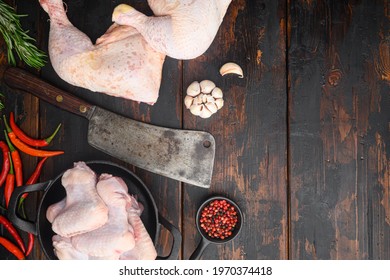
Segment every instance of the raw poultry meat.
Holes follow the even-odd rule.
[[[150,17],[143,14],[126,4],[122,4],[116,7],[113,14],[113,21],[121,25],[127,25],[135,27],[138,30],[153,49],[166,55],[178,59],[193,59],[203,54],[209,47],[214,39],[229,5],[232,0],[148,0],[148,3],[155,15]]]
[[[158,97],[165,55],[155,51],[150,47],[135,28],[113,24],[95,46],[88,37],[74,26],[68,19],[65,12],[62,0],[40,0],[41,7],[49,14],[50,20],[49,47],[49,54],[52,66],[58,75],[68,83],[94,91],[150,104],[155,103]]]
[[[61,260],[85,260],[89,259],[88,255],[80,252],[75,249],[71,243],[70,238],[63,237],[59,235],[54,235],[52,239],[54,250],[55,255]]]
[[[123,253],[120,257],[120,259],[125,260],[153,260],[157,258],[157,253],[153,243],[140,217],[142,210],[142,206],[138,203],[134,197],[131,197],[131,203],[127,206],[128,220],[129,224],[133,227],[136,242],[134,248],[128,251]]]
[[[66,203],[66,198],[65,198],[60,201],[56,203],[49,206],[47,210],[46,215],[47,220],[51,223],[53,223],[54,220],[62,210],[65,207]]]
[[[135,245],[134,232],[133,227],[128,223],[126,209],[126,205],[130,202],[130,197],[127,186],[121,178],[106,174],[102,174],[96,186],[97,192],[107,206],[108,208],[108,220],[104,225],[97,229],[83,234],[77,235],[71,238],[71,242],[75,249],[90,256],[101,257],[118,254],[118,256],[124,252],[133,249]]]
[[[52,237],[54,252],[59,259],[80,259],[84,260],[101,259],[107,260],[112,259],[128,259],[151,260],[156,259],[157,253],[153,243],[140,217],[144,206],[133,196],[128,193],[128,187],[122,178],[103,173],[96,183],[96,174],[83,162],[78,162],[70,169],[65,172],[62,178],[62,182],[68,195],[62,200],[50,206],[46,212],[46,216],[50,222],[57,223],[70,219],[77,224],[82,221],[86,224],[101,219],[101,214],[90,202],[88,198],[97,196],[107,209],[107,217],[104,223],[98,227],[70,236],[64,236],[60,232]],[[69,199],[68,194],[72,196],[76,195],[79,199],[81,207],[69,207],[69,203],[75,199]],[[62,224],[61,230],[65,232],[70,231],[68,227],[74,231],[73,223]]]
[[[113,260],[118,259],[118,255],[110,255],[102,257],[97,257],[91,256],[81,252],[74,248],[74,247],[71,242],[71,238],[66,238],[58,235],[54,235],[52,239],[53,242],[54,252],[58,258],[58,259],[63,260]]]
[[[53,220],[52,224],[52,228],[54,232],[64,237],[70,237],[81,233],[90,231],[100,227],[108,221],[108,208],[96,191],[96,174],[83,162],[76,162],[74,167],[66,171],[63,175],[61,181],[66,191],[66,196],[65,203],[60,201],[57,205],[49,207],[46,216]]]

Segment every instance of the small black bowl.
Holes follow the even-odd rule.
[[[212,243],[215,244],[223,244],[228,242],[234,239],[239,233],[241,229],[243,222],[243,217],[242,212],[239,206],[235,202],[228,198],[221,196],[212,196],[202,203],[202,204],[198,209],[196,215],[196,225],[199,232],[202,238],[200,242],[195,250],[192,254],[189,259],[192,260],[198,260],[207,246]],[[215,238],[211,237],[201,228],[200,223],[201,214],[204,208],[210,204],[211,202],[217,200],[224,200],[234,207],[237,213],[237,222],[230,236],[224,239]]]

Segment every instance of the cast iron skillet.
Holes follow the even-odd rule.
[[[65,171],[54,179],[49,181],[32,185],[15,188],[11,198],[8,210],[8,217],[14,225],[22,230],[32,233],[38,236],[41,246],[45,254],[48,259],[57,259],[54,253],[52,243],[52,236],[56,234],[51,230],[51,225],[46,218],[46,211],[49,206],[63,199],[66,194],[65,190],[61,183],[61,177]],[[181,235],[178,229],[171,224],[160,215],[154,200],[150,192],[144,183],[131,171],[119,165],[105,161],[91,161],[86,163],[89,167],[96,172],[98,176],[102,173],[107,173],[120,177],[126,182],[130,194],[135,195],[144,207],[141,218],[149,234],[155,245],[158,239],[161,224],[173,235],[173,243],[170,254],[165,257],[157,257],[157,259],[177,259],[181,242]],[[16,212],[17,205],[20,197],[23,193],[32,192],[43,191],[44,193],[38,209],[37,218],[35,222],[27,221],[20,218]]]

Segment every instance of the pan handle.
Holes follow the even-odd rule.
[[[200,242],[195,250],[190,257],[189,260],[199,260],[202,254],[205,249],[211,242],[205,238],[203,237],[202,237]]]
[[[181,246],[182,238],[180,231],[174,226],[159,214],[159,220],[161,225],[163,226],[172,234],[173,240],[171,251],[168,256],[163,257],[161,256],[157,256],[156,260],[176,260],[178,259],[179,251]]]
[[[9,206],[7,212],[7,217],[15,226],[24,231],[37,235],[37,226],[36,222],[28,221],[21,218],[19,216],[17,213],[17,209],[19,200],[23,193],[35,192],[40,191],[45,191],[49,185],[50,186],[52,181],[43,182],[31,185],[23,186],[15,188],[10,199]]]

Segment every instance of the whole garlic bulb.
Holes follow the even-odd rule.
[[[200,82],[195,81],[190,84],[187,89],[187,94],[184,99],[185,108],[189,109],[192,114],[198,116],[202,118],[208,118],[222,108],[224,103],[223,98],[223,93],[220,88],[216,87],[215,83],[209,80],[204,80]]]

